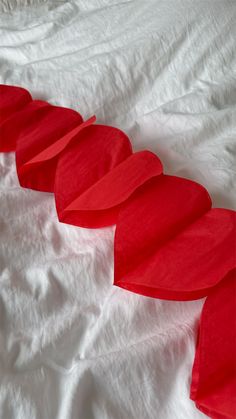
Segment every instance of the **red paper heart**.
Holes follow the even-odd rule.
[[[56,167],[58,160],[58,155],[57,155],[49,160],[44,161],[42,160],[35,164],[26,164],[31,160],[37,156],[40,153],[59,140],[73,129],[81,124],[83,120],[80,114],[70,109],[54,106],[44,106],[39,109],[35,115],[35,118],[30,119],[20,132],[17,140],[16,153],[16,163],[18,176],[21,186],[37,190],[44,191],[53,192]]]
[[[137,191],[127,204],[121,209],[117,222],[115,237],[115,278],[114,283],[119,286],[141,294],[157,298],[181,300],[187,300],[199,298],[207,294],[208,290],[214,285],[236,264],[233,253],[228,254],[228,249],[235,244],[235,212],[229,210],[215,209],[209,211],[211,204],[208,194],[199,184],[183,179],[164,175],[158,179],[152,180]]]
[[[116,224],[118,214],[123,204],[133,192],[149,179],[153,177],[158,176],[162,173],[162,164],[156,155],[148,151],[143,151],[131,155],[124,161],[110,171],[81,195],[70,203],[63,212],[63,216],[69,216],[73,213],[76,220],[76,225],[90,227],[100,227]]]
[[[95,227],[113,224],[113,221],[109,220],[107,216],[103,217],[103,214],[100,214],[99,220],[95,218],[91,211],[83,211],[79,212],[80,207],[76,208],[66,209],[69,205],[84,193],[101,179],[109,172],[130,156],[132,151],[129,139],[122,131],[116,128],[102,125],[96,125],[84,129],[80,134],[77,141],[70,145],[60,158],[57,169],[54,190],[57,210],[59,220],[68,223],[85,227]],[[96,199],[93,194],[92,200]],[[102,192],[106,193],[104,187]],[[114,188],[111,184],[111,189]]]
[[[25,106],[14,113],[6,119],[4,121],[0,126],[0,150],[5,152],[16,151],[16,144],[19,137],[20,132],[24,130],[26,126],[29,126],[32,121],[37,121],[40,114],[42,108],[52,106],[48,103],[43,101],[37,100],[32,100],[25,105]]]
[[[200,331],[198,345],[192,374],[191,397],[196,403],[197,407],[213,419],[236,419],[236,270],[234,269],[228,273],[224,279],[215,287],[207,298],[202,311],[200,326]]]

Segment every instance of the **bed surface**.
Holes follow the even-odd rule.
[[[73,227],[58,222],[52,195],[20,188],[15,171],[14,153],[0,154],[0,418],[8,419],[205,419],[188,397],[198,321],[203,301],[181,302],[162,301],[136,295],[113,286],[113,249],[114,227],[94,230]],[[129,135],[134,150],[149,149],[161,157],[166,173],[193,179],[206,187],[210,193],[214,206],[236,209],[235,139],[236,135],[236,1],[151,0],[147,1],[79,0],[69,1],[23,2],[15,0],[0,3],[0,83],[24,86],[36,97],[58,105],[76,109],[86,118],[96,113],[98,122],[119,127]]]

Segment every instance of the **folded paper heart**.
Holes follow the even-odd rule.
[[[54,192],[59,221],[82,227],[97,228],[116,224],[114,251],[114,284],[128,290],[151,297],[176,300],[189,300],[207,296],[200,325],[200,337],[193,372],[191,396],[199,408],[216,419],[225,418],[235,418],[235,411],[231,396],[235,375],[232,371],[232,349],[236,343],[235,329],[236,319],[232,314],[234,304],[233,295],[235,283],[231,276],[235,275],[236,257],[236,214],[232,210],[212,208],[211,200],[205,188],[193,181],[164,174],[161,162],[155,154],[146,150],[134,153],[127,135],[117,128],[95,124],[95,115],[85,122],[78,112],[33,99],[26,89],[10,86],[0,86],[0,151],[16,151],[16,165],[19,181],[22,186],[41,191]],[[217,324],[227,323],[219,345]],[[213,341],[217,350],[213,356]],[[210,385],[213,376],[216,384]],[[228,343],[229,335],[232,345]],[[220,310],[215,310],[220,304]]]
[[[64,200],[60,195],[61,186],[60,179],[64,179],[61,171],[63,166],[59,163],[59,167],[55,192],[55,197],[57,204],[59,219],[70,223],[76,225],[90,228],[99,227],[115,224],[120,210],[127,200],[140,185],[145,182],[151,177],[160,175],[162,171],[162,166],[159,159],[153,153],[146,151],[132,154],[121,163],[116,165],[120,153],[120,149],[118,155],[110,161],[108,152],[103,154],[100,164],[100,169],[95,171],[96,175],[97,181],[93,182],[90,187],[85,190],[83,186],[83,181],[79,182],[82,193],[78,193],[78,185],[76,189],[76,198],[70,201],[67,194]],[[96,168],[98,160],[95,152],[94,156],[95,160],[94,166],[90,166],[91,158],[85,159],[87,166]],[[82,162],[77,165],[79,173],[83,166]],[[75,170],[71,166],[69,179]],[[107,172],[108,168],[112,169],[108,172],[104,174],[104,168]],[[110,149],[114,154],[114,145]],[[104,177],[99,176],[103,171]],[[76,178],[81,180],[81,175]],[[107,157],[109,161],[105,164]],[[125,156],[123,151],[122,156]]]

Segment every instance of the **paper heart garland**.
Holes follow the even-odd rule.
[[[46,102],[32,99],[27,90],[17,87],[1,85],[0,90],[0,151],[16,151],[16,164],[19,181],[22,186],[42,191],[54,192],[59,221],[83,227],[96,228],[116,224],[114,251],[114,284],[134,292],[156,298],[179,300],[189,300],[208,296],[203,311],[200,329],[200,337],[193,372],[191,396],[199,408],[214,418],[235,418],[234,404],[231,397],[232,379],[232,355],[236,337],[234,333],[229,342],[229,336],[235,328],[236,320],[232,315],[234,282],[236,261],[236,220],[235,211],[211,208],[211,200],[207,192],[201,185],[189,180],[163,174],[162,164],[156,155],[147,150],[133,153],[129,139],[120,129],[102,125],[94,125],[95,116],[86,121],[76,111],[51,105]],[[219,345],[217,325],[227,323]],[[212,341],[217,349],[216,354],[212,354]],[[218,384],[212,386],[212,376]]]

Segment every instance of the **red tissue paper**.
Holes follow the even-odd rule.
[[[125,132],[110,126],[95,124],[95,115],[85,121],[79,113],[70,109],[51,105],[45,101],[34,100],[26,89],[14,86],[0,85],[0,151],[5,152],[15,151],[17,174],[22,187],[54,193],[58,218],[62,222],[86,228],[97,228],[116,224],[114,248],[114,284],[125,289],[150,297],[175,300],[191,300],[207,296],[201,317],[199,337],[192,375],[191,396],[198,408],[214,419],[236,419],[236,312],[236,213],[232,210],[213,208],[209,194],[203,186],[190,180],[164,174],[161,160],[148,150],[133,153],[130,141]]]
[[[209,294],[204,305],[201,318],[199,340],[192,375],[191,398],[197,401],[197,407],[213,419],[236,418],[236,363],[235,359],[236,351],[236,323],[235,319],[236,297],[236,270],[234,269],[228,273],[225,277]]]

